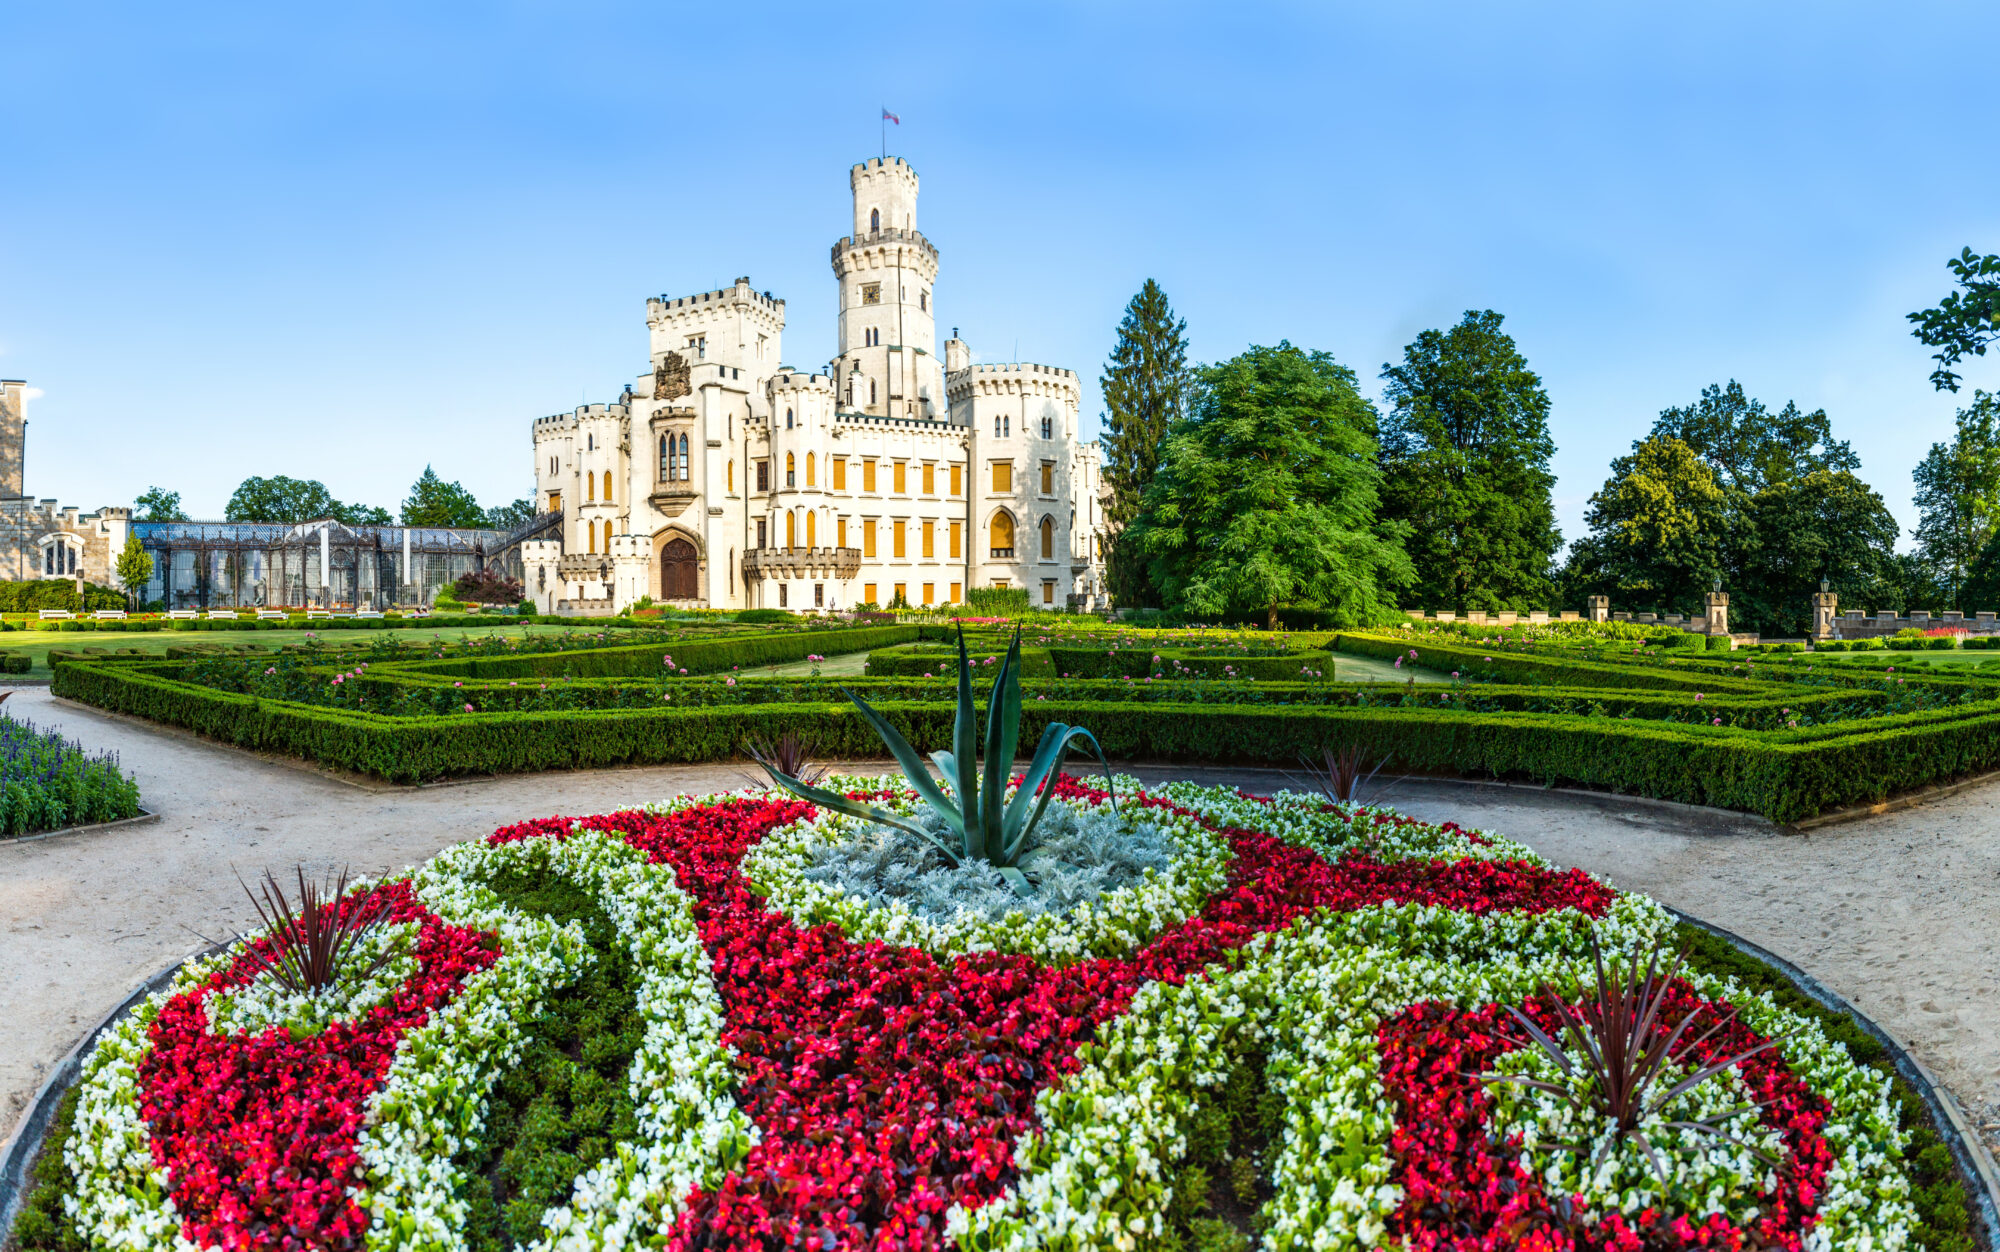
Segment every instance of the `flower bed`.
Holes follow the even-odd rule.
[[[74,826],[121,820],[139,815],[140,799],[137,783],[120,768],[115,753],[92,753],[55,732],[38,730],[32,723],[0,714],[0,839]]]
[[[1556,1097],[1494,1076],[1562,1077],[1508,1009],[1553,1031],[1556,1009],[1594,986],[1590,948],[1631,952],[1674,930],[1666,911],[1496,836],[1293,795],[1266,800],[1180,783],[1146,793],[1120,782],[1119,819],[1157,824],[1176,848],[1167,870],[1033,925],[942,927],[805,889],[798,850],[838,819],[774,792],[692,798],[653,808],[512,825],[374,888],[390,912],[370,944],[403,946],[368,979],[319,1004],[272,992],[257,966],[270,938],[190,966],[108,1035],[86,1061],[70,1119],[26,1225],[23,1248],[459,1249],[519,1244],[553,1248],[1128,1248],[1185,1246],[1311,1248],[1758,1248],[1957,1252],[1933,1163],[1908,1159],[1907,1107],[1882,1071],[1856,1061],[1828,1023],[1708,967],[1683,970],[1666,988],[1671,1011],[1696,1023],[1670,1054],[1674,1073],[1777,1040],[1666,1105],[1650,1125],[1662,1166]],[[1247,1080],[1269,1112],[1246,1207],[1202,1183],[1216,1107]],[[558,1030],[569,991],[597,970],[639,1025],[617,1046]],[[569,1074],[561,1125],[496,1085],[518,1072]],[[1062,777],[1057,803],[1108,809],[1107,793]],[[1671,1122],[1719,1116],[1737,1144],[1673,1129]],[[586,909],[555,912],[520,884],[549,884]],[[873,802],[907,812],[912,796],[871,789]],[[1557,1146],[1597,1135],[1601,1161]]]

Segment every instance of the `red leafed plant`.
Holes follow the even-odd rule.
[[[1388,756],[1376,758],[1359,744],[1336,748],[1329,744],[1323,744],[1317,753],[1300,753],[1299,760],[1306,773],[1309,784],[1331,801],[1342,804],[1359,802],[1363,791],[1387,762]]]
[[[1666,1170],[1642,1125],[1684,1093],[1739,1063],[1780,1043],[1782,1035],[1700,1065],[1665,1091],[1658,1091],[1662,1074],[1698,1014],[1688,1012],[1671,1021],[1670,995],[1685,955],[1676,953],[1662,969],[1657,940],[1646,953],[1643,971],[1636,951],[1622,966],[1614,958],[1609,973],[1594,935],[1591,940],[1596,983],[1574,1006],[1544,984],[1542,991],[1560,1025],[1560,1033],[1583,1058],[1586,1081],[1579,1090],[1519,1074],[1481,1074],[1486,1082],[1514,1082],[1551,1093],[1581,1112],[1593,1113],[1617,1127],[1605,1147],[1623,1138],[1637,1142],[1664,1181]],[[1522,1010],[1510,1005],[1505,1010],[1567,1077],[1577,1072],[1569,1051]],[[1697,1121],[1668,1121],[1665,1126],[1711,1135],[1748,1147],[1724,1131],[1721,1125],[1753,1104]],[[1737,1013],[1733,1006],[1685,1045],[1691,1052],[1735,1022]],[[1560,1144],[1566,1151],[1582,1152],[1582,1144]]]
[[[775,740],[746,740],[743,746],[744,752],[767,771],[775,771],[814,786],[820,783],[828,773],[828,767],[813,760],[814,746],[797,732],[787,731]],[[762,786],[765,780],[752,777],[753,784]]]
[[[360,943],[389,920],[391,911],[386,897],[376,887],[348,900],[349,871],[343,869],[331,884],[307,880],[301,867],[296,867],[299,899],[296,908],[268,868],[258,890],[243,885],[270,935],[267,945],[247,945],[242,959],[254,971],[293,993],[312,993],[332,987],[344,976],[364,978],[376,972],[396,954],[390,947],[355,968],[347,969]]]

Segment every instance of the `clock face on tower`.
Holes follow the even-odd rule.
[[[862,285],[862,304],[879,304],[881,297],[881,283],[871,283]]]

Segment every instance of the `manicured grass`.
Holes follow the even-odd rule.
[[[385,632],[344,630],[319,632],[302,630],[186,632],[182,631],[109,632],[10,631],[0,635],[0,649],[24,651],[33,659],[30,674],[8,676],[16,679],[49,679],[49,650],[80,652],[90,648],[102,648],[114,655],[128,648],[147,655],[163,655],[168,647],[212,643],[229,649],[244,644],[268,651],[316,637],[332,646],[372,644],[385,639],[416,645],[438,639],[450,641],[501,634],[517,638],[522,631],[538,635],[570,632],[588,628],[572,624],[551,625],[531,624],[487,627],[442,627]]]

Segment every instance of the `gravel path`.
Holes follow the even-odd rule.
[[[540,816],[604,811],[684,792],[734,788],[743,778],[735,766],[670,767],[535,775],[420,789],[369,788],[53,701],[45,689],[17,689],[6,710],[119,754],[162,822],[115,831],[0,845],[0,1139],[4,1139],[48,1069],[100,1015],[147,975],[255,919],[237,879],[303,862],[313,871],[349,864],[358,873],[400,867],[509,822]],[[1899,1035],[1983,1123],[2000,1121],[2000,996],[1996,996],[1994,923],[2000,910],[2000,849],[1990,787],[1808,836],[1787,835],[1752,819],[1573,793],[1425,782],[1399,784],[1386,797],[1408,812],[1433,820],[1449,818],[1521,838],[1558,863],[1580,866],[1743,935],[1795,961]],[[1140,769],[1146,777],[1190,776],[1268,791],[1283,779],[1269,771]]]

